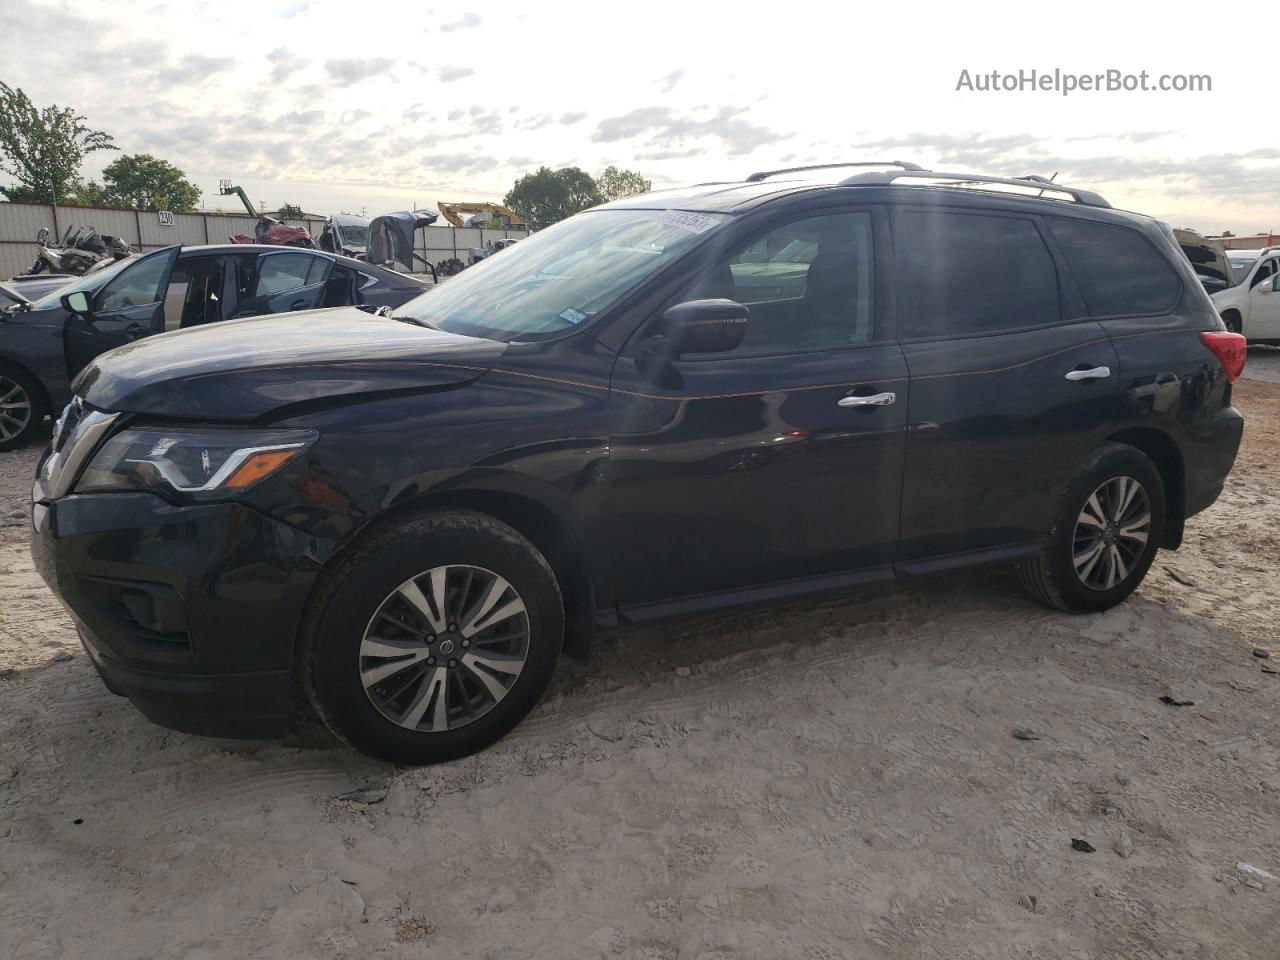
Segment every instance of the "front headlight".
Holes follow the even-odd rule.
[[[260,430],[237,428],[146,428],[125,429],[108,440],[93,458],[75,486],[75,493],[118,491],[147,491],[202,500],[224,499],[248,489],[302,454],[318,436],[315,432],[304,430]]]

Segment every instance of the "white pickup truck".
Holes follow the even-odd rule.
[[[1280,342],[1280,245],[1257,250],[1227,250],[1226,254],[1232,273],[1233,285],[1211,293],[1211,298],[1229,330],[1243,334],[1250,342]]]

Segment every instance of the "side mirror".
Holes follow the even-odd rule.
[[[1273,292],[1280,292],[1280,272],[1272,280],[1272,286],[1271,288]]]
[[[1280,274],[1275,276],[1268,278],[1255,286],[1255,290],[1260,293],[1273,293],[1276,289],[1276,283],[1280,278]]]
[[[83,291],[77,291],[63,295],[60,299],[62,306],[70,312],[87,318],[90,313],[90,301],[87,293]]]
[[[37,231],[36,238],[36,243],[39,245],[44,245],[49,235],[49,229],[46,227],[42,227]]]
[[[673,355],[693,353],[724,353],[736,349],[744,339],[750,312],[746,305],[727,299],[690,300],[673,306],[663,313],[660,335],[669,343]]]

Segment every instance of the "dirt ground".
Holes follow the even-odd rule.
[[[25,497],[36,450],[0,456],[0,959],[59,958],[731,958],[1269,958],[1280,955],[1280,681],[1280,604],[1280,350],[1255,350],[1235,396],[1248,421],[1243,454],[1219,504],[1189,523],[1183,550],[1164,554],[1132,600],[1103,615],[1075,617],[1035,607],[999,572],[933,580],[820,605],[712,618],[608,636],[589,669],[565,668],[547,700],[517,732],[482,755],[444,767],[406,771],[367,761],[315,735],[276,745],[205,740],[159,730],[100,686],[60,607],[30,570]]]

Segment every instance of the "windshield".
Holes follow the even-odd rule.
[[[1258,260],[1258,255],[1246,258],[1230,257],[1228,262],[1234,274],[1233,283],[1238,284],[1242,283]]]
[[[342,224],[337,226],[344,245],[356,245],[367,246],[369,233],[368,226],[355,224]]]
[[[33,309],[44,309],[58,306],[65,295],[82,290],[92,294],[127,266],[137,261],[138,256],[131,256],[118,261],[107,267],[102,268],[80,277],[58,288],[33,302]]]
[[[676,258],[707,233],[731,219],[728,215],[677,211],[607,210],[582,213],[519,242],[499,257],[488,258],[400,308],[397,313],[450,332],[502,340],[537,340],[556,335],[589,321],[634,286]]]

